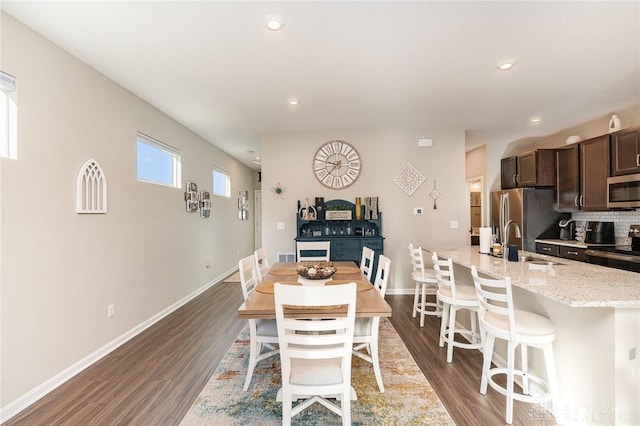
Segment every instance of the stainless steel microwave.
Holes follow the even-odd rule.
[[[608,191],[607,198],[607,208],[640,208],[640,173],[621,176],[611,177],[607,178],[607,187]]]

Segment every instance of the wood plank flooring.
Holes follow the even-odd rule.
[[[247,322],[236,319],[236,310],[243,300],[239,283],[223,283],[215,286],[107,356],[4,424],[9,425],[175,425],[180,422],[234,340]],[[447,364],[445,350],[437,345],[439,318],[427,317],[424,328],[419,327],[418,320],[411,317],[412,296],[387,296],[394,313],[390,320],[405,342],[417,363],[458,425],[504,424],[504,397],[491,390],[485,396],[478,393],[481,355],[478,351],[455,349],[453,364]],[[515,403],[514,424],[537,425],[554,423],[547,418],[535,418],[529,404]]]

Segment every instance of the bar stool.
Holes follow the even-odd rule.
[[[423,251],[421,247],[416,248],[410,243],[408,247],[412,266],[412,277],[415,282],[415,288],[413,308],[413,317],[415,318],[417,313],[420,313],[420,326],[424,328],[424,319],[425,315],[441,316],[440,306],[436,294],[438,283],[435,275],[435,271],[431,269],[427,269],[424,265]],[[436,296],[436,302],[426,302],[426,295],[432,295]]]
[[[480,305],[474,285],[456,285],[452,259],[440,260],[436,252],[432,253],[432,259],[438,283],[437,293],[439,302],[442,303],[442,315],[439,342],[439,346],[443,347],[446,340],[447,343],[447,362],[452,363],[454,347],[469,349],[482,349],[482,337],[475,324],[480,321],[478,316]],[[462,328],[456,328],[456,318],[457,310],[469,310],[470,329]],[[468,342],[455,341],[456,332],[468,338]]]
[[[552,344],[555,339],[555,326],[547,317],[530,312],[514,309],[510,277],[500,280],[488,279],[479,277],[474,264],[471,270],[480,305],[480,319],[482,331],[485,335],[483,362],[480,390],[481,394],[486,394],[488,384],[501,394],[506,396],[506,423],[511,424],[513,419],[513,399],[529,403],[553,402],[557,395],[557,383]],[[528,360],[527,351],[529,346],[543,350],[547,376],[547,380],[528,372]],[[495,338],[506,340],[507,344],[507,368],[491,367]],[[538,396],[531,395],[529,381],[535,382],[543,388],[545,393]],[[521,346],[521,370],[515,369],[515,348]],[[522,394],[514,391],[514,375],[522,377]],[[492,377],[498,374],[506,374],[506,388],[496,383]],[[553,404],[554,415],[557,419],[557,404]]]

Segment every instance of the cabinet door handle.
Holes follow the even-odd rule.
[[[567,254],[572,255],[573,255],[577,256],[579,253],[575,251],[567,251]]]
[[[551,251],[551,248],[547,247],[543,247],[542,250],[545,251]]]
[[[640,154],[638,154],[636,158],[636,164],[639,168],[640,166]]]
[[[516,178],[517,180],[516,175],[515,173],[512,177],[512,182],[515,184],[517,184],[517,181]]]
[[[574,204],[575,206],[579,206],[578,201],[579,197],[580,196],[576,195],[574,200]]]
[[[519,184],[520,182],[520,174],[516,174],[516,184]]]
[[[580,206],[584,206],[584,195],[581,195],[580,198]]]

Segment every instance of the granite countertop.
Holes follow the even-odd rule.
[[[436,251],[440,258],[452,258],[454,262],[467,267],[475,265],[479,272],[491,277],[498,278],[510,277],[513,285],[543,296],[560,303],[574,307],[604,307],[640,309],[640,273],[632,272],[535,253],[520,251],[520,259],[523,255],[558,263],[554,265],[545,265],[540,262],[509,261],[505,259],[479,253],[478,245],[454,248],[433,248],[428,251]]]

